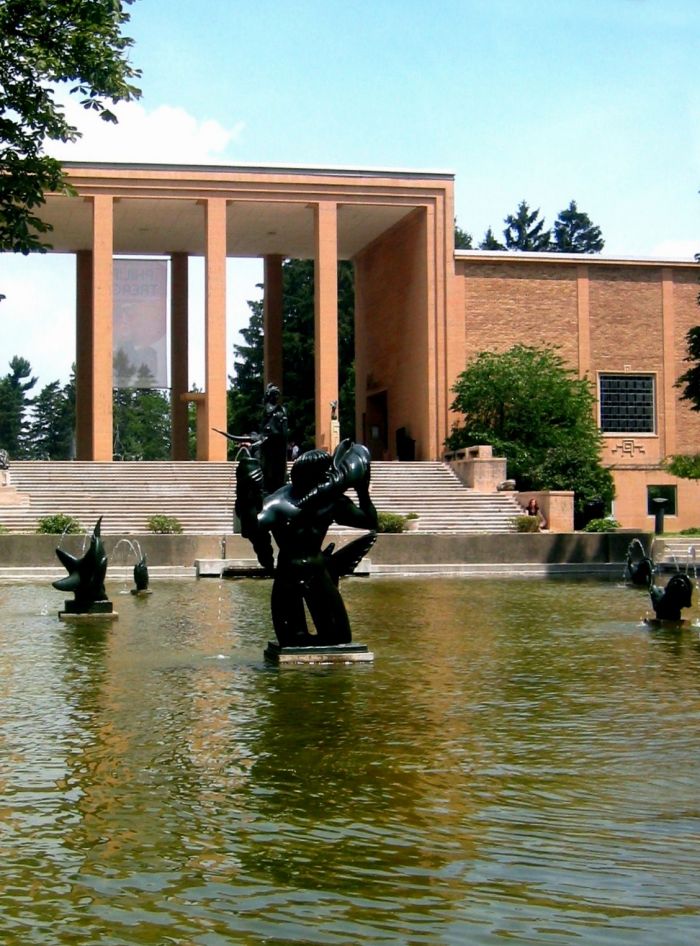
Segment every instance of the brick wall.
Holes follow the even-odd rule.
[[[690,327],[700,324],[700,310],[697,303],[699,267],[691,265],[654,265],[641,261],[611,263],[589,257],[565,261],[553,255],[534,260],[530,256],[514,254],[512,258],[456,258],[456,277],[460,284],[455,296],[463,307],[466,362],[484,349],[502,351],[517,343],[556,347],[566,362],[579,371],[586,368],[597,389],[598,372],[654,373],[656,380],[656,431],[650,435],[605,435],[603,461],[616,468],[617,505],[626,526],[643,527],[650,525],[646,513],[646,485],[677,482],[659,468],[664,456],[675,447],[675,453],[700,453],[700,412],[692,412],[673,385],[687,367],[685,335]],[[678,483],[678,528],[700,524],[700,486]],[[588,364],[581,365],[579,352],[587,351]],[[587,294],[576,282],[587,283]],[[588,339],[579,338],[587,327]]]

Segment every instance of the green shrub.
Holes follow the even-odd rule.
[[[176,517],[159,514],[150,516],[147,522],[147,527],[148,531],[159,534],[182,534],[184,528]]]
[[[690,527],[685,529],[680,530],[680,535],[686,535],[695,536],[700,535],[700,527]]]
[[[536,533],[539,531],[540,521],[538,516],[521,515],[514,518],[513,522],[516,532],[521,533]]]
[[[401,533],[405,531],[406,517],[400,514],[384,512],[378,512],[378,532],[383,533]]]
[[[39,534],[51,534],[55,535],[72,534],[79,534],[85,531],[81,526],[77,519],[69,515],[60,513],[42,517],[38,522],[36,532]]]
[[[613,532],[620,528],[620,525],[618,521],[611,517],[593,519],[589,521],[582,531],[588,533],[604,533]]]
[[[0,534],[9,534],[9,529],[3,525],[0,524]]]

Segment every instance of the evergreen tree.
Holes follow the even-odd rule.
[[[129,460],[165,460],[171,457],[170,401],[168,394],[157,389],[146,388],[142,389],[115,389],[113,401],[114,417],[114,454],[116,459]]]
[[[283,262],[283,347],[284,357],[282,399],[289,419],[289,437],[304,449],[313,445],[315,437],[314,318],[314,264],[312,260],[288,260]],[[235,346],[236,360],[228,395],[229,414],[228,419],[229,430],[237,435],[259,430],[264,389],[263,348],[263,302],[249,302],[251,313],[249,324],[241,333],[245,344]],[[339,404],[341,436],[354,436],[355,417],[354,396],[354,273],[351,262],[341,260],[338,269]]]
[[[259,301],[249,301],[250,316],[248,325],[239,332],[245,342],[235,346],[234,376],[229,376],[229,388],[227,394],[227,421],[229,431],[237,435],[247,434],[259,430],[264,390],[264,378],[263,303]],[[229,443],[229,455],[235,454],[235,446]]]
[[[473,249],[471,234],[461,229],[455,221],[454,232],[454,243],[455,249]]]
[[[27,440],[27,454],[30,459],[66,460],[72,458],[75,420],[74,382],[61,387],[60,381],[55,381],[43,387],[35,399]]]
[[[578,210],[576,202],[572,200],[567,209],[560,212],[554,224],[554,240],[551,248],[557,252],[580,253],[594,253],[599,252],[605,247],[599,226],[594,225],[587,214]]]
[[[27,444],[28,418],[27,413],[33,402],[27,393],[36,385],[37,377],[32,377],[30,363],[22,357],[14,356],[9,363],[10,372],[0,380],[0,448],[7,450],[11,458],[21,459],[26,456]]]
[[[479,246],[480,249],[489,250],[503,250],[506,248],[504,244],[500,243],[496,238],[491,227],[489,227],[486,232]]]
[[[544,220],[539,218],[539,209],[532,211],[524,199],[518,206],[516,214],[509,214],[504,221],[506,225],[504,235],[506,248],[524,251],[544,251],[550,248],[551,231],[544,229]]]

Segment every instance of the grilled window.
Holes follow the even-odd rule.
[[[617,375],[607,374],[599,376],[600,394],[600,427],[603,432],[640,434],[645,433],[655,433],[655,388],[653,375],[643,375],[623,374]]]

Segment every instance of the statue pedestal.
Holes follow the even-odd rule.
[[[692,626],[692,622],[686,619],[672,620],[674,619],[664,619],[645,617],[643,623],[647,626],[655,630],[681,630]]]
[[[58,613],[59,619],[65,621],[76,622],[91,621],[96,619],[105,620],[103,619],[111,620],[118,617],[118,613],[113,610],[113,603],[107,600],[94,602],[87,610],[80,609],[74,600],[66,600],[64,603],[64,610]]]
[[[30,506],[30,498],[29,494],[19,493],[17,489],[11,485],[11,479],[9,470],[0,470],[0,505],[5,506]]]
[[[373,662],[374,654],[368,650],[367,645],[354,643],[331,646],[281,647],[277,642],[269,641],[264,654],[265,661],[278,665],[319,665],[364,663]]]

